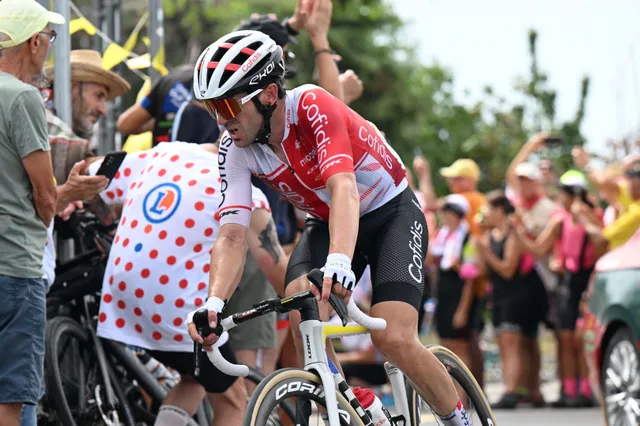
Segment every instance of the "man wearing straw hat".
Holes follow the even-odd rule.
[[[33,86],[40,84],[43,79],[43,65],[56,34],[49,24],[62,24],[66,21],[60,14],[50,12],[33,0],[2,0],[0,5],[0,166],[3,176],[0,192],[0,326],[0,351],[2,358],[0,365],[0,426],[19,426],[21,406],[36,404],[41,394],[43,375],[45,320],[45,288],[42,278],[42,259],[46,238],[46,229],[55,213],[56,193],[52,173],[44,109],[38,91]]]

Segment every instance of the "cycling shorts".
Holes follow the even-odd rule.
[[[418,311],[421,304],[425,281],[423,263],[427,252],[428,236],[425,217],[412,190],[408,188],[384,205],[360,217],[358,236],[352,264],[352,269],[358,281],[369,263],[372,273],[372,305],[387,301],[398,301],[408,303]],[[306,274],[313,269],[324,267],[329,250],[329,228],[327,223],[316,219],[307,219],[300,240],[291,255],[286,272],[285,285]]]
[[[583,294],[586,290],[594,268],[581,270],[576,273],[566,272],[558,295],[558,308],[559,330],[572,331],[576,330],[576,323],[580,315],[579,309]]]

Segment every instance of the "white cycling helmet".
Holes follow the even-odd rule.
[[[240,92],[249,92],[262,88],[283,78],[285,71],[282,49],[269,37],[265,34],[257,31],[244,30],[230,33],[222,37],[207,47],[199,57],[194,69],[194,92],[197,100],[218,99],[229,98]]]

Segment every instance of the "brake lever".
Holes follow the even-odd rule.
[[[347,326],[349,315],[347,306],[343,299],[340,298],[334,294],[330,293],[329,301],[331,305],[341,320],[343,326]],[[319,269],[314,269],[308,273],[307,277],[312,284],[322,292],[322,287],[324,276],[323,272]]]
[[[199,309],[194,315],[193,320],[199,335],[203,337],[203,339],[213,333],[219,336],[223,333],[223,327],[219,324],[220,320],[218,318],[218,325],[214,328],[211,327],[208,322],[208,309]],[[202,349],[202,344],[194,341],[194,376],[198,377],[200,373],[200,356]]]

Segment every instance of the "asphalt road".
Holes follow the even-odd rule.
[[[531,409],[520,409],[512,411],[498,411],[494,412],[497,422],[497,426],[571,426],[575,425],[580,426],[605,426],[602,411],[598,408],[592,409],[571,410]]]

